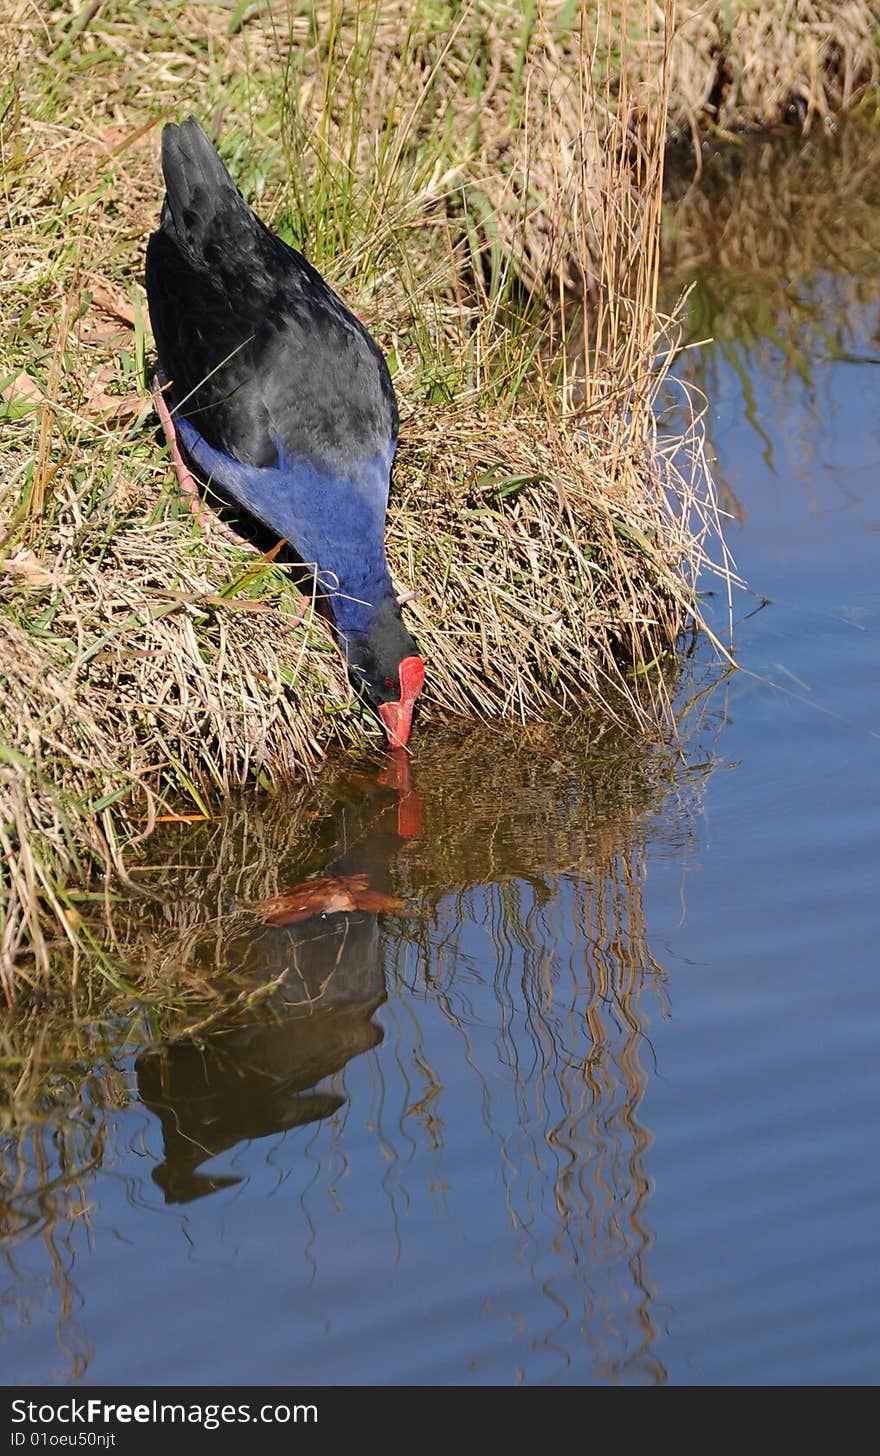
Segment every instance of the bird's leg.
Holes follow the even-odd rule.
[[[152,388],[153,399],[170,451],[176,474],[182,491],[189,504],[198,526],[207,534],[212,528],[226,540],[257,555],[263,554],[257,548],[239,536],[203,501],[197,480],[189,469],[181,453],[171,413],[162,392],[168,383],[157,369]]]
[[[291,618],[284,628],[285,631],[292,631],[301,624],[308,608],[311,603],[311,598],[305,595],[302,595],[299,603]]]
[[[164,377],[158,371],[154,377],[152,389],[154,403],[169,447],[176,474],[182,491],[188,500],[196,520],[203,529],[207,527],[207,518],[203,508],[197,482],[183,459],[179,447],[175,427],[163,393],[165,386]]]

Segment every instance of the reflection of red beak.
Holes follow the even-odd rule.
[[[404,659],[399,666],[399,673],[401,692],[400,700],[379,705],[378,710],[383,722],[390,746],[395,749],[406,745],[411,731],[413,710],[416,699],[424,684],[425,674],[424,664],[419,656],[411,656]]]
[[[423,804],[423,797],[414,787],[412,779],[412,763],[410,755],[400,749],[394,749],[387,758],[385,767],[377,778],[377,783],[398,793],[397,817],[397,833],[402,838],[417,837],[421,831]]]

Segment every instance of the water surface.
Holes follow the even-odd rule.
[[[754,594],[737,601],[739,672],[707,696],[699,663],[682,675],[683,753],[634,744],[613,728],[583,723],[567,736],[438,730],[419,739],[410,776],[383,764],[359,764],[284,803],[243,801],[222,822],[177,830],[165,843],[163,906],[141,951],[171,989],[135,1023],[81,1014],[77,1027],[6,1028],[2,1045],[2,1366],[6,1382],[365,1382],[540,1383],[875,1382],[880,1372],[880,1166],[878,809],[880,805],[880,412],[877,407],[880,268],[846,138],[799,159],[755,146],[731,186],[717,169],[674,203],[684,237],[669,288],[695,278],[690,327],[719,341],[680,365],[706,389],[736,562]],[[388,905],[317,918],[262,902],[318,875]],[[229,1003],[188,1039],[171,1034],[219,989]],[[811,234],[810,188],[840,189]],[[846,162],[835,183],[833,146]]]

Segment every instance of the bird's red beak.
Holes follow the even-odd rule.
[[[389,702],[379,705],[378,710],[383,722],[390,746],[396,748],[405,746],[410,736],[413,710],[416,699],[424,684],[425,674],[424,663],[419,656],[411,656],[404,659],[399,666],[399,674],[401,693],[399,701]]]

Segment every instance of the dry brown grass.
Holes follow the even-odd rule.
[[[775,4],[738,0],[727,3],[695,3],[679,0],[677,33],[673,46],[671,123],[675,134],[689,133],[697,143],[707,130],[726,132],[796,123],[807,130],[856,105],[867,93],[875,91],[880,73],[878,59],[879,5],[876,0],[785,0]]]

